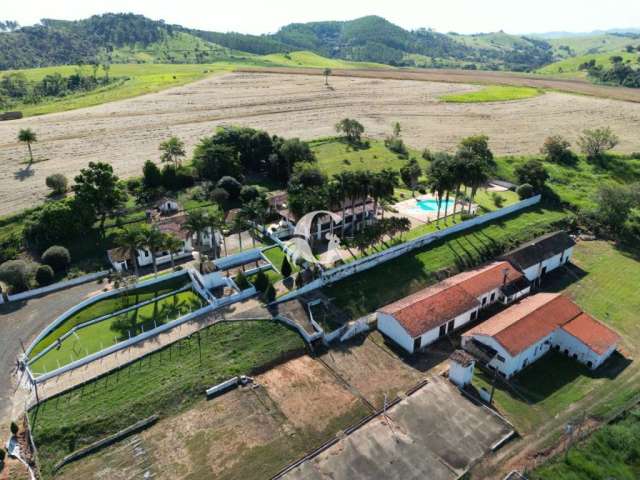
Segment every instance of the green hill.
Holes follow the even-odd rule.
[[[618,56],[622,57],[624,62],[629,62],[634,63],[640,58],[639,54],[620,51],[610,51],[612,52],[597,54],[590,54],[572,57],[567,58],[553,63],[536,70],[536,73],[547,75],[560,75],[572,77],[586,77],[586,72],[580,70],[580,65],[595,59],[597,65],[600,65],[606,68],[612,67],[611,56]]]
[[[253,57],[254,60],[260,60],[272,63],[278,66],[303,67],[330,68],[342,69],[357,68],[391,68],[387,65],[371,62],[357,62],[328,58],[324,57],[309,51],[297,51],[297,52],[273,54],[257,57]]]
[[[575,36],[550,39],[546,40],[553,48],[554,55],[559,59],[586,55],[605,54],[610,54],[619,52],[625,50],[627,46],[632,46],[636,48],[640,46],[640,35],[630,34],[602,34],[598,35]]]

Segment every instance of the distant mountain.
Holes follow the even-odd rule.
[[[571,32],[561,31],[529,34],[530,37],[544,39],[557,39],[577,37],[587,37],[600,36],[608,34],[631,34],[633,35],[640,34],[640,28],[612,28],[614,29],[602,30],[596,30],[589,32]]]
[[[370,16],[342,22],[291,23],[272,35],[249,35],[238,33],[222,33],[197,30],[153,20],[135,14],[104,14],[77,21],[42,20],[40,25],[21,28],[11,32],[0,32],[0,69],[22,68],[93,61],[98,57],[117,62],[142,62],[151,61],[181,63],[202,63],[249,54],[261,55],[282,54],[303,50],[334,59],[373,62],[397,66],[424,67],[454,67],[476,69],[533,70],[554,60],[553,47],[542,39],[498,33],[474,35],[441,34],[427,29],[412,31],[406,30],[380,17]]]

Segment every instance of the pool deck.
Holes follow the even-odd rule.
[[[393,207],[398,211],[399,215],[409,218],[412,223],[412,228],[432,221],[437,218],[437,210],[429,211],[421,208],[416,204],[420,201],[429,200],[435,200],[435,197],[431,195],[421,195],[396,203]],[[450,203],[448,207],[444,209],[444,198],[443,201],[443,207],[440,213],[441,218],[452,213],[454,204],[453,202],[453,198],[450,198]],[[456,211],[460,210],[460,201],[457,206]]]

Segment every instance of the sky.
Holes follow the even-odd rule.
[[[503,30],[509,33],[539,33],[557,31],[583,32],[613,28],[640,28],[640,0],[526,0],[419,0],[324,0],[315,2],[308,0],[182,0],[178,1],[156,0],[22,0],[15,2],[2,0],[0,19],[16,20],[22,25],[31,25],[43,18],[75,20],[106,12],[131,12],[187,27],[215,31],[232,31],[257,34],[274,32],[287,23],[329,20],[348,20],[367,15],[379,15],[407,29],[432,28],[440,32],[477,33]]]

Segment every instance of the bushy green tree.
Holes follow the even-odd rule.
[[[237,152],[229,146],[225,145],[216,144],[212,138],[203,138],[194,150],[193,163],[197,171],[200,178],[215,182],[225,176],[239,177],[242,173],[242,166]]]
[[[13,291],[22,291],[28,289],[29,283],[29,275],[30,273],[29,268],[26,262],[22,260],[10,260],[0,265],[0,280],[11,287]]]
[[[54,272],[52,268],[48,265],[39,265],[36,271],[35,277],[37,282],[39,286],[44,286],[48,285],[52,283],[54,278]]]
[[[68,186],[68,180],[63,174],[57,173],[46,177],[46,181],[45,179],[46,186],[52,190],[54,194],[60,195],[66,193]]]
[[[234,200],[239,197],[242,185],[239,181],[232,177],[228,176],[224,176],[217,182],[216,187],[224,189],[228,193],[229,199]]]
[[[577,157],[570,149],[571,145],[569,141],[558,135],[554,135],[547,138],[544,143],[543,147],[541,149],[541,153],[545,155],[546,160],[550,162],[567,165],[571,165],[577,163]]]
[[[363,125],[355,119],[345,118],[336,124],[335,128],[337,132],[343,134],[349,143],[355,144],[359,144],[361,142],[361,138],[365,130]]]
[[[517,187],[516,192],[521,200],[528,199],[526,198],[531,198],[535,193],[534,187],[528,183],[525,183]]]
[[[537,193],[541,192],[544,188],[545,184],[549,177],[549,175],[542,162],[532,159],[519,166],[515,169],[515,173],[518,178],[520,184],[530,184]]]
[[[143,170],[143,181],[142,181],[144,189],[156,189],[162,186],[162,174],[159,168],[154,162],[148,160],[144,163]]]
[[[31,247],[43,250],[52,245],[59,244],[67,245],[81,236],[86,235],[87,231],[91,229],[95,221],[95,215],[88,205],[82,203],[81,199],[72,198],[59,201],[46,203],[25,219],[23,235],[26,243]]]
[[[71,258],[69,250],[62,246],[51,246],[42,254],[41,259],[43,263],[51,267],[54,271],[59,272],[65,271],[69,266],[71,262]]]
[[[181,163],[181,159],[186,155],[184,144],[185,143],[178,138],[179,137],[173,136],[167,140],[160,143],[159,149],[161,152],[161,162],[171,162],[177,167],[179,167]]]
[[[400,177],[407,188],[411,190],[413,196],[415,196],[415,191],[418,185],[419,178],[422,174],[422,170],[416,159],[412,159],[400,169]]]
[[[619,138],[613,132],[610,127],[584,130],[582,136],[578,139],[578,144],[583,152],[589,160],[595,161],[601,163],[606,152],[614,148],[619,142]]]
[[[78,202],[92,208],[99,221],[99,229],[103,238],[105,229],[104,227],[107,217],[123,206],[126,199],[126,194],[119,182],[118,178],[113,172],[112,166],[106,163],[100,162],[90,162],[88,168],[82,169],[79,175],[75,177],[75,182],[73,189]]]

